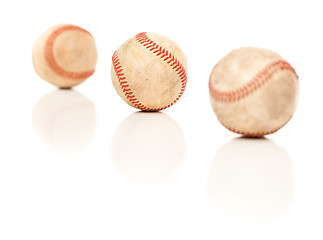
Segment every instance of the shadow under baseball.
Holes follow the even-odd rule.
[[[91,100],[90,100],[82,94],[74,90],[58,89],[47,94],[38,100],[34,108],[32,122],[34,133],[40,137],[51,149],[57,152],[68,153],[72,153],[77,152],[85,148],[90,142],[94,134],[96,127],[96,112],[95,107]]]
[[[114,165],[121,174],[127,179],[136,184],[141,185],[157,184],[169,181],[179,170],[185,155],[185,140],[182,131],[174,120],[164,113],[158,112],[136,112],[127,117],[117,128],[112,139],[111,152],[111,157]]]
[[[295,184],[294,179],[294,169],[292,160],[284,150],[273,142],[265,138],[256,139],[244,138],[237,138],[222,146],[217,151],[209,169],[208,184],[208,193],[211,200],[222,214],[234,220],[245,222],[259,222],[272,220],[278,218],[286,212],[293,201]]]

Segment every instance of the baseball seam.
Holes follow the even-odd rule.
[[[81,72],[72,72],[65,70],[57,64],[53,54],[53,46],[55,41],[60,34],[66,31],[81,31],[88,34],[92,37],[92,35],[87,31],[79,27],[72,25],[65,25],[55,30],[48,38],[45,44],[44,51],[45,58],[50,68],[58,75],[62,77],[71,79],[75,80],[84,79],[90,77],[94,72],[94,70]]]
[[[130,103],[134,105],[135,107],[144,111],[149,111],[150,109],[139,102],[131,90],[128,84],[119,59],[117,51],[114,52],[112,59],[112,63],[121,88],[123,93]]]
[[[210,94],[213,99],[220,102],[226,103],[230,103],[241,100],[249,95],[264,85],[277,71],[282,70],[288,70],[294,73],[298,80],[298,75],[292,66],[287,62],[283,60],[279,60],[270,64],[266,67],[260,72],[250,81],[246,84],[238,89],[229,92],[224,91],[220,91],[216,89],[212,86],[211,79],[210,75],[209,84]],[[262,132],[247,132],[241,131],[237,129],[232,128],[226,125],[219,119],[220,123],[226,128],[231,131],[236,133],[251,137],[258,137],[274,133],[280,129],[288,123],[292,116],[283,124],[278,128],[270,131]]]
[[[127,81],[120,62],[117,51],[113,54],[112,61],[113,66],[121,88],[126,97],[132,105],[141,110],[146,111],[157,111],[165,109],[171,106],[177,102],[183,94],[185,90],[187,82],[187,75],[185,70],[183,66],[177,58],[169,51],[165,49],[161,46],[147,37],[146,32],[143,32],[136,35],[136,40],[147,49],[155,54],[172,67],[178,75],[181,82],[181,89],[179,95],[175,99],[175,100],[168,105],[164,107],[158,108],[150,108],[143,105],[135,96],[132,90],[131,90]]]
[[[289,70],[293,72],[296,76],[298,79],[298,77],[294,69],[290,64],[283,60],[280,60],[270,64],[266,67],[253,78],[253,79],[243,86],[235,90],[231,91],[221,91],[214,88],[211,83],[211,77],[210,75],[209,85],[210,93],[213,98],[217,101],[224,102],[232,102],[237,101],[247,96],[265,84],[272,76],[275,73],[279,70]]]

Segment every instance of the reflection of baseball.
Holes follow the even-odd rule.
[[[95,132],[96,124],[96,112],[94,104],[86,97],[80,93],[75,91],[61,90],[57,90],[47,94],[40,99],[34,107],[32,124],[33,122],[33,128],[36,134],[49,146],[54,150],[58,152],[70,153],[77,152],[85,148],[90,142]]]
[[[286,124],[292,116],[295,110],[298,91],[298,77],[294,69],[279,55],[269,50],[251,47],[245,47],[231,52],[217,63],[210,76],[209,84],[211,104],[216,114],[218,119],[225,127],[234,132],[252,137],[257,137],[272,133],[278,130]]]
[[[275,219],[284,214],[291,205],[294,195],[294,169],[292,160],[285,150],[278,146],[273,142],[266,139],[260,139],[238,138],[226,144],[218,149],[210,166],[208,180],[208,191],[211,201],[217,206],[221,213],[235,220],[250,221],[265,221]]]
[[[61,88],[69,88],[82,82],[92,75],[95,69],[97,58],[97,52],[94,39],[90,33],[79,27],[72,25],[63,24],[61,25],[57,25],[52,27],[42,34],[35,42],[33,50],[33,62],[35,70],[40,77],[49,82]]]
[[[165,114],[160,112],[154,113],[137,112],[132,114],[124,120],[116,130],[112,142],[111,155],[113,162],[120,173],[133,182],[140,185],[153,184],[166,182],[176,174],[180,167],[184,158],[185,152],[185,141],[183,133],[175,121]]]
[[[163,36],[157,34],[147,33],[140,33],[127,41],[115,52],[112,58],[111,76],[113,84],[117,92],[123,100],[133,107],[137,108],[144,111],[158,111],[169,107],[179,100],[185,90],[187,79],[187,64],[186,59],[182,51],[174,42]]]

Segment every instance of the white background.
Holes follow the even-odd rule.
[[[1,29],[0,62],[1,69],[0,92],[1,123],[0,128],[0,239],[70,239],[171,239],[323,239],[322,148],[322,66],[323,42],[322,29],[323,17],[319,1],[167,1],[59,1],[30,1],[2,1],[0,5],[0,25]],[[291,121],[282,129],[264,139],[244,139],[222,127],[211,109],[208,92],[208,77],[215,63],[230,51],[242,46],[256,46],[270,49],[280,54],[293,66],[299,75],[300,91],[298,107]],[[185,53],[189,64],[188,84],[183,97],[172,107],[160,113],[137,113],[116,94],[110,79],[111,55],[124,41],[142,31],[153,32],[167,36],[179,44]],[[95,37],[98,51],[98,62],[95,74],[72,91],[60,91],[38,77],[33,68],[31,54],[34,41],[46,28],[59,23],[71,23],[87,29]]]

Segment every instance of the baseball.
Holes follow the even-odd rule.
[[[298,77],[292,66],[276,53],[266,49],[251,47],[244,47],[231,52],[219,61],[215,66],[210,76],[209,83],[210,98],[211,104],[216,115],[221,124],[231,131],[250,137],[259,137],[276,132],[286,124],[291,118],[296,107],[298,92]]]
[[[171,106],[178,101],[183,94],[186,86],[187,78],[187,62],[183,52],[176,43],[165,37],[157,34],[143,32],[138,34],[124,43],[112,56],[111,76],[114,87],[119,95],[125,102],[134,107],[143,111],[157,111],[165,109]]]
[[[88,31],[76,26],[68,24],[60,24],[52,27],[42,34],[35,42],[33,50],[33,62],[35,70],[41,78],[60,88],[70,88],[84,81],[94,73],[97,60],[97,52],[94,38],[92,36]]]

